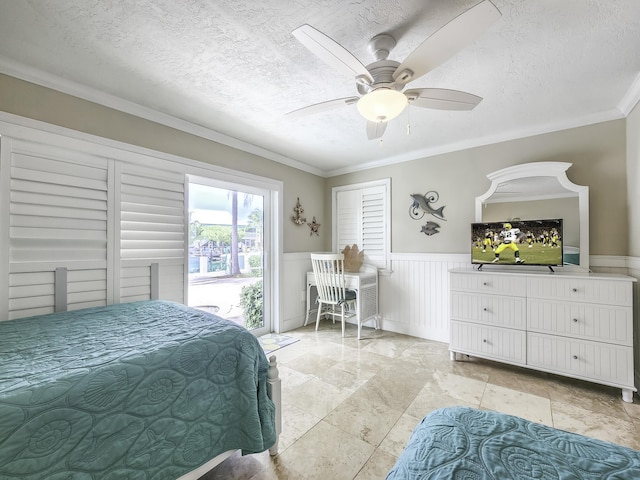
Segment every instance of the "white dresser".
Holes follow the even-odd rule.
[[[456,359],[458,354],[467,354],[621,388],[624,402],[632,402],[635,391],[633,365],[633,277],[606,274],[460,270],[450,270],[450,349],[452,361]]]

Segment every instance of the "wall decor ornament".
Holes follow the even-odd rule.
[[[319,229],[321,225],[322,224],[317,223],[314,215],[312,222],[306,224],[309,226],[310,230],[310,235],[311,237],[314,233],[319,236]]]
[[[421,194],[410,194],[413,201],[409,209],[409,214],[412,219],[416,220],[420,220],[427,214],[431,215],[441,220],[446,221],[443,212],[445,205],[438,208],[436,208],[432,205],[439,200],[439,194],[435,191],[429,191],[423,195]],[[433,221],[427,221],[421,228],[421,232],[428,236],[430,236],[441,232],[437,229],[441,228],[439,224]]]
[[[292,222],[297,225],[302,225],[306,223],[306,218],[302,217],[302,212],[303,214],[304,210],[300,203],[299,197],[298,196],[297,201],[297,202],[294,208],[293,208],[295,215],[291,217]]]
[[[431,205],[439,200],[439,194],[434,191],[430,191],[425,194],[410,194],[413,200],[413,202],[409,210],[410,217],[416,220],[420,219],[426,214],[430,214],[442,220],[445,220],[443,213],[444,206],[436,209]]]
[[[441,226],[437,223],[432,221],[428,221],[425,225],[422,226],[421,231],[423,233],[425,233],[425,235],[430,236],[437,233],[440,233],[438,229]]]

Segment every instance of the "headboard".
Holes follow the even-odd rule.
[[[68,272],[67,267],[56,267],[54,274],[54,312],[60,312],[67,311],[68,305],[67,301],[68,291],[67,292],[68,284],[67,276]],[[155,300],[159,299],[159,263],[150,263],[150,300]]]

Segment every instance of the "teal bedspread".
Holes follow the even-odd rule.
[[[256,338],[244,328],[214,315],[171,302],[147,301],[0,322],[0,479],[93,480],[145,480],[174,479],[198,467],[224,451],[239,449],[246,453],[260,452],[270,448],[276,440],[274,406],[267,394],[267,360]]]
[[[426,416],[415,429],[407,446],[388,475],[387,480],[439,479],[456,480],[525,480],[529,479],[550,480],[625,480],[640,479],[640,452],[627,448],[531,422],[524,419],[495,412],[461,407],[450,407],[434,411]]]

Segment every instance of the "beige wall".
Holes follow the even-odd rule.
[[[325,198],[325,211],[330,214],[330,191],[333,186],[355,183],[390,177],[392,185],[392,251],[396,253],[468,253],[469,225],[475,218],[475,197],[485,193],[490,185],[487,174],[499,169],[523,163],[543,161],[557,161],[573,163],[567,173],[573,183],[590,186],[590,255],[628,255],[627,226],[619,220],[627,218],[627,194],[625,140],[625,119],[608,122],[484,146],[360,172],[333,177],[327,180],[327,194]],[[429,237],[419,231],[426,219],[417,221],[410,218],[408,212],[411,202],[410,193],[425,193],[430,190],[438,191],[440,198],[435,207],[444,206],[445,222],[432,219],[441,225],[440,233]],[[620,233],[612,237],[614,231]]]
[[[392,181],[392,252],[463,253],[467,252],[469,223],[473,221],[475,197],[484,193],[490,186],[485,174],[505,167],[533,161],[560,161],[573,163],[567,175],[574,183],[590,186],[590,253],[594,255],[640,255],[640,246],[636,239],[640,233],[640,220],[632,218],[629,235],[626,225],[620,223],[620,218],[627,219],[627,205],[637,205],[640,198],[640,139],[640,108],[636,107],[628,119],[609,122],[475,148],[325,179],[212,141],[4,75],[0,75],[0,111],[7,112],[115,140],[187,158],[283,181],[284,185],[284,252],[297,252],[327,250],[331,249],[331,186],[388,178]],[[411,193],[424,193],[433,189],[441,195],[436,207],[445,206],[445,221],[433,220],[441,224],[440,233],[429,237],[420,232],[421,222],[413,220],[408,215]],[[314,216],[321,225],[320,236],[310,236],[308,227],[295,225],[290,220],[297,197],[301,200],[308,221]],[[631,174],[627,183],[627,168]]]
[[[627,118],[626,140],[627,148],[627,173],[628,203],[630,211],[629,220],[629,256],[640,257],[640,102],[634,108]]]
[[[142,147],[243,172],[283,181],[284,187],[284,252],[293,252],[322,250],[330,236],[329,220],[325,214],[323,199],[325,193],[324,178],[190,134],[61,93],[8,76],[0,74],[0,110],[9,113]],[[296,226],[290,219],[298,196],[310,222],[313,214],[322,226],[320,230],[321,236],[310,236],[308,226]]]

